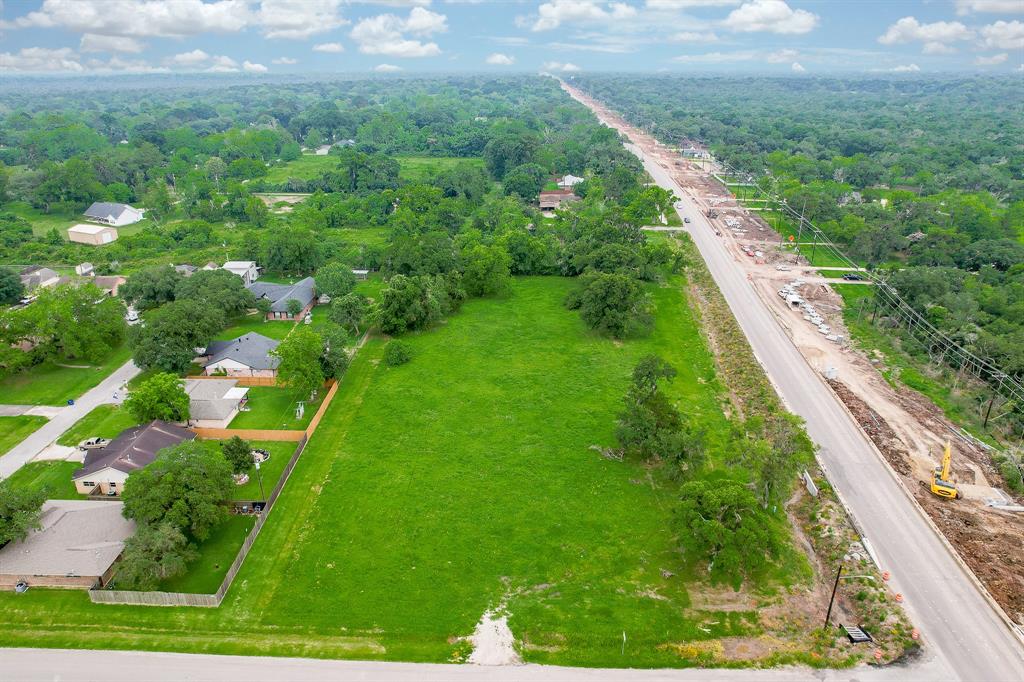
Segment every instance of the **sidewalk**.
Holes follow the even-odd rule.
[[[30,435],[0,458],[0,480],[7,477],[29,462],[93,409],[99,405],[119,402],[114,399],[115,391],[123,395],[122,385],[137,375],[141,371],[130,360],[104,379],[101,383],[84,394],[71,405],[59,408],[49,422]]]

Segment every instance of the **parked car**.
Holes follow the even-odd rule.
[[[852,281],[862,281],[866,279],[863,275],[856,273],[847,273],[842,276],[843,280]]]
[[[87,450],[98,449],[106,447],[109,443],[110,439],[98,437],[94,437],[81,441],[77,447],[83,451]]]

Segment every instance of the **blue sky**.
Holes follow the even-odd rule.
[[[1024,0],[613,0],[378,0],[0,0],[0,73],[218,72],[241,73],[411,72],[634,71],[805,74],[845,72],[933,73],[948,72],[1022,73],[1024,57]]]

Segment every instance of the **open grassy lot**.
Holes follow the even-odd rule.
[[[68,399],[76,399],[88,390],[94,387],[118,367],[130,359],[132,350],[125,343],[111,351],[103,361],[97,364],[89,365],[80,360],[67,360],[68,367],[51,362],[44,362],[29,369],[0,379],[0,402],[8,404],[52,405],[64,405]]]
[[[66,242],[67,240],[67,228],[79,223],[87,222],[85,216],[78,212],[69,212],[53,211],[46,213],[40,209],[36,209],[26,202],[9,202],[4,205],[3,211],[12,213],[29,221],[32,226],[33,234],[37,236],[46,235],[51,229],[56,228]],[[144,219],[132,225],[116,227],[119,237],[132,235],[140,231],[145,225],[150,224],[148,220]]]
[[[95,408],[58,438],[58,444],[69,446],[75,446],[84,439],[96,436],[111,439],[115,438],[123,431],[136,425],[137,421],[128,411],[115,405],[100,405]]]
[[[0,417],[0,455],[4,454],[47,422],[46,418],[37,416],[22,415]]]
[[[255,516],[232,515],[212,532],[210,537],[196,546],[198,557],[189,565],[186,573],[171,579],[163,581],[159,587],[160,591],[199,593],[214,593],[219,587],[245,538],[255,523]]]
[[[38,490],[47,489],[49,499],[87,499],[87,496],[78,494],[76,489],[72,482],[72,474],[81,467],[81,463],[58,460],[48,460],[27,463],[11,475],[8,479],[12,485],[19,489]]]
[[[377,298],[386,284],[380,272],[371,272],[365,280],[358,281],[354,290],[357,293],[364,295],[371,299]]]
[[[677,551],[672,512],[676,486],[640,463],[608,461],[590,447],[613,445],[614,421],[636,360],[655,351],[674,364],[680,373],[667,391],[685,413],[707,427],[712,473],[725,466],[727,424],[713,364],[678,282],[651,289],[657,308],[657,327],[650,337],[619,343],[592,335],[562,301],[576,282],[557,278],[517,279],[509,299],[473,300],[437,329],[405,337],[414,352],[411,363],[392,369],[380,362],[385,342],[373,339],[360,351],[221,609],[96,608],[85,595],[35,589],[24,595],[0,594],[0,639],[11,645],[83,647],[82,631],[89,630],[88,646],[256,654],[445,661],[457,646],[451,638],[470,634],[485,610],[505,605],[527,660],[595,666],[680,666],[698,662],[666,645],[759,630],[756,611],[707,612],[692,608],[691,593],[706,590]],[[778,579],[784,584],[801,579],[800,562],[790,562]],[[238,623],[260,623],[240,633]],[[622,653],[622,631],[629,639]]]
[[[324,171],[335,169],[338,163],[338,157],[329,155],[323,156],[304,154],[300,158],[282,165],[270,168],[264,180],[269,183],[276,184],[283,183],[292,178],[307,180],[317,177]],[[416,182],[425,180],[435,173],[463,164],[483,167],[483,158],[437,157],[397,157],[401,170],[400,177],[405,180]]]
[[[269,168],[267,174],[263,179],[269,183],[277,184],[285,182],[291,178],[306,180],[312,179],[319,176],[322,172],[335,169],[338,163],[338,156],[304,154],[297,159],[286,163],[282,165]]]
[[[304,394],[300,395],[294,390],[283,387],[250,387],[248,394],[248,411],[240,412],[232,421],[229,427],[233,429],[259,429],[300,430],[308,426],[322,399],[324,391],[320,391],[316,401],[306,401],[303,418],[295,419],[295,408],[299,400],[309,398]]]
[[[461,166],[474,167],[484,167],[484,162],[482,158],[442,157],[396,157],[401,167],[400,178],[412,182],[423,182],[438,172]]]

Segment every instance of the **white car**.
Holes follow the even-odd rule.
[[[100,449],[105,447],[110,443],[110,439],[98,437],[92,437],[79,443],[78,448],[83,451],[95,449]]]
[[[129,307],[125,315],[125,319],[130,325],[139,321],[139,316],[137,311]]]

